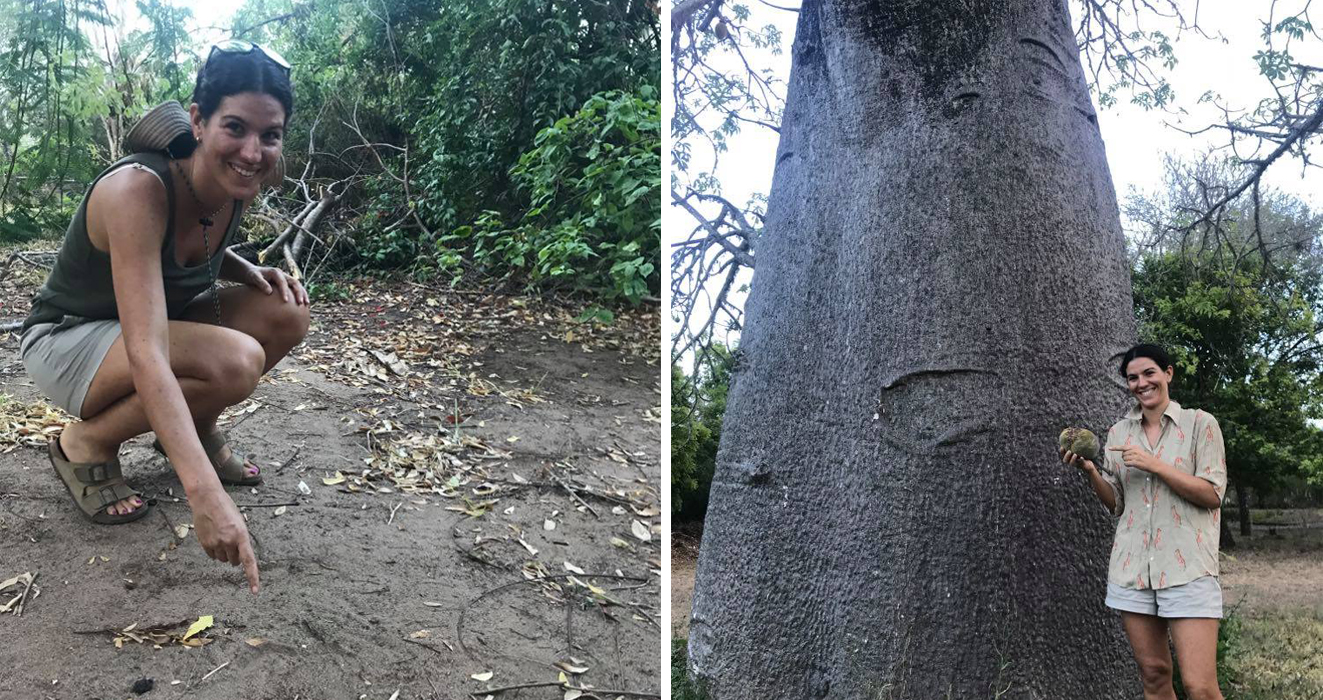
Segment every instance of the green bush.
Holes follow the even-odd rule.
[[[718,345],[700,352],[696,364],[698,368],[694,377],[687,376],[681,368],[672,365],[671,452],[671,470],[672,514],[675,521],[695,521],[704,519],[715,466],[734,357],[728,348]]]
[[[646,85],[634,94],[615,90],[592,96],[574,116],[561,118],[538,134],[531,149],[510,172],[511,181],[527,199],[527,208],[511,223],[499,211],[485,210],[472,225],[461,226],[438,240],[437,264],[458,276],[469,262],[483,275],[521,278],[530,287],[564,288],[593,292],[609,300],[623,299],[636,304],[643,296],[660,292],[660,109],[655,89]]]

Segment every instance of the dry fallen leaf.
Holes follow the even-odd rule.
[[[495,673],[488,671],[485,672],[476,673],[471,675],[471,678],[480,682],[484,682],[488,681],[492,679]]]
[[[550,519],[545,519],[543,525],[544,531],[551,531],[555,530],[556,525],[555,521]]]
[[[182,524],[174,527],[174,533],[177,538],[182,540],[187,537],[191,525],[187,524]]]
[[[209,615],[202,616],[191,625],[183,636],[180,641],[187,641],[191,637],[209,628],[213,625],[213,616]]]
[[[346,482],[346,477],[339,471],[337,471],[334,477],[322,479],[324,484],[330,486]]]
[[[583,575],[585,574],[584,570],[567,561],[566,560],[563,564],[566,570],[576,574]]]
[[[287,506],[280,506],[273,511],[273,516],[280,516],[284,514],[287,510]]]
[[[246,639],[246,643],[250,646],[255,647],[260,647],[268,641],[264,638],[260,637]]]
[[[640,540],[646,542],[651,540],[651,532],[647,526],[638,520],[633,520],[631,526],[633,535]]]
[[[409,637],[412,639],[422,639],[430,637],[430,631],[426,629],[421,629],[410,634]]]

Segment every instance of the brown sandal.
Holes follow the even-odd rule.
[[[251,476],[247,475],[245,467],[246,460],[240,456],[231,448],[229,458],[223,461],[218,461],[217,456],[226,445],[228,441],[228,435],[222,432],[218,432],[207,436],[200,436],[201,445],[216,471],[221,482],[228,485],[247,486],[258,485],[262,483],[262,477],[260,472]],[[167,456],[158,438],[153,444],[153,448],[162,455]]]
[[[96,524],[121,524],[137,520],[145,516],[150,506],[146,500],[131,513],[117,515],[109,513],[107,509],[114,504],[142,494],[127,484],[123,478],[118,456],[103,463],[74,463],[69,461],[61,448],[58,437],[49,443],[50,458],[57,475],[66,487],[81,511]]]

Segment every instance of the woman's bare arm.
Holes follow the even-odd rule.
[[[97,218],[87,226],[103,231],[112,261],[112,275],[123,340],[135,387],[151,425],[174,464],[186,492],[191,496],[210,489],[223,490],[204,452],[179,383],[170,367],[168,323],[162,278],[161,257],[168,207],[164,185],[155,175],[131,169],[97,185],[88,211]]]
[[[104,242],[111,258],[112,278],[123,340],[135,389],[149,422],[165,450],[183,486],[192,509],[199,542],[210,557],[243,566],[253,593],[259,588],[257,566],[244,521],[223,487],[203,448],[180,384],[169,363],[169,325],[161,265],[161,251],[167,224],[168,199],[163,183],[154,175],[134,169],[98,183],[89,202],[88,232],[94,243]]]

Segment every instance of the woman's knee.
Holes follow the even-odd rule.
[[[1215,680],[1210,682],[1191,682],[1183,680],[1187,697],[1191,700],[1223,700],[1223,696]]]
[[[296,346],[306,337],[310,324],[310,307],[292,302],[285,302],[274,293],[265,313],[268,332],[266,342],[289,348]]]
[[[207,370],[206,380],[223,391],[226,396],[236,402],[250,395],[262,375],[265,363],[265,352],[261,344],[255,339],[243,333],[230,331],[224,334],[223,339],[216,344],[205,363]]]
[[[1172,684],[1173,669],[1171,661],[1167,659],[1156,658],[1140,660],[1140,667],[1141,679],[1146,690],[1151,692],[1171,688]]]

